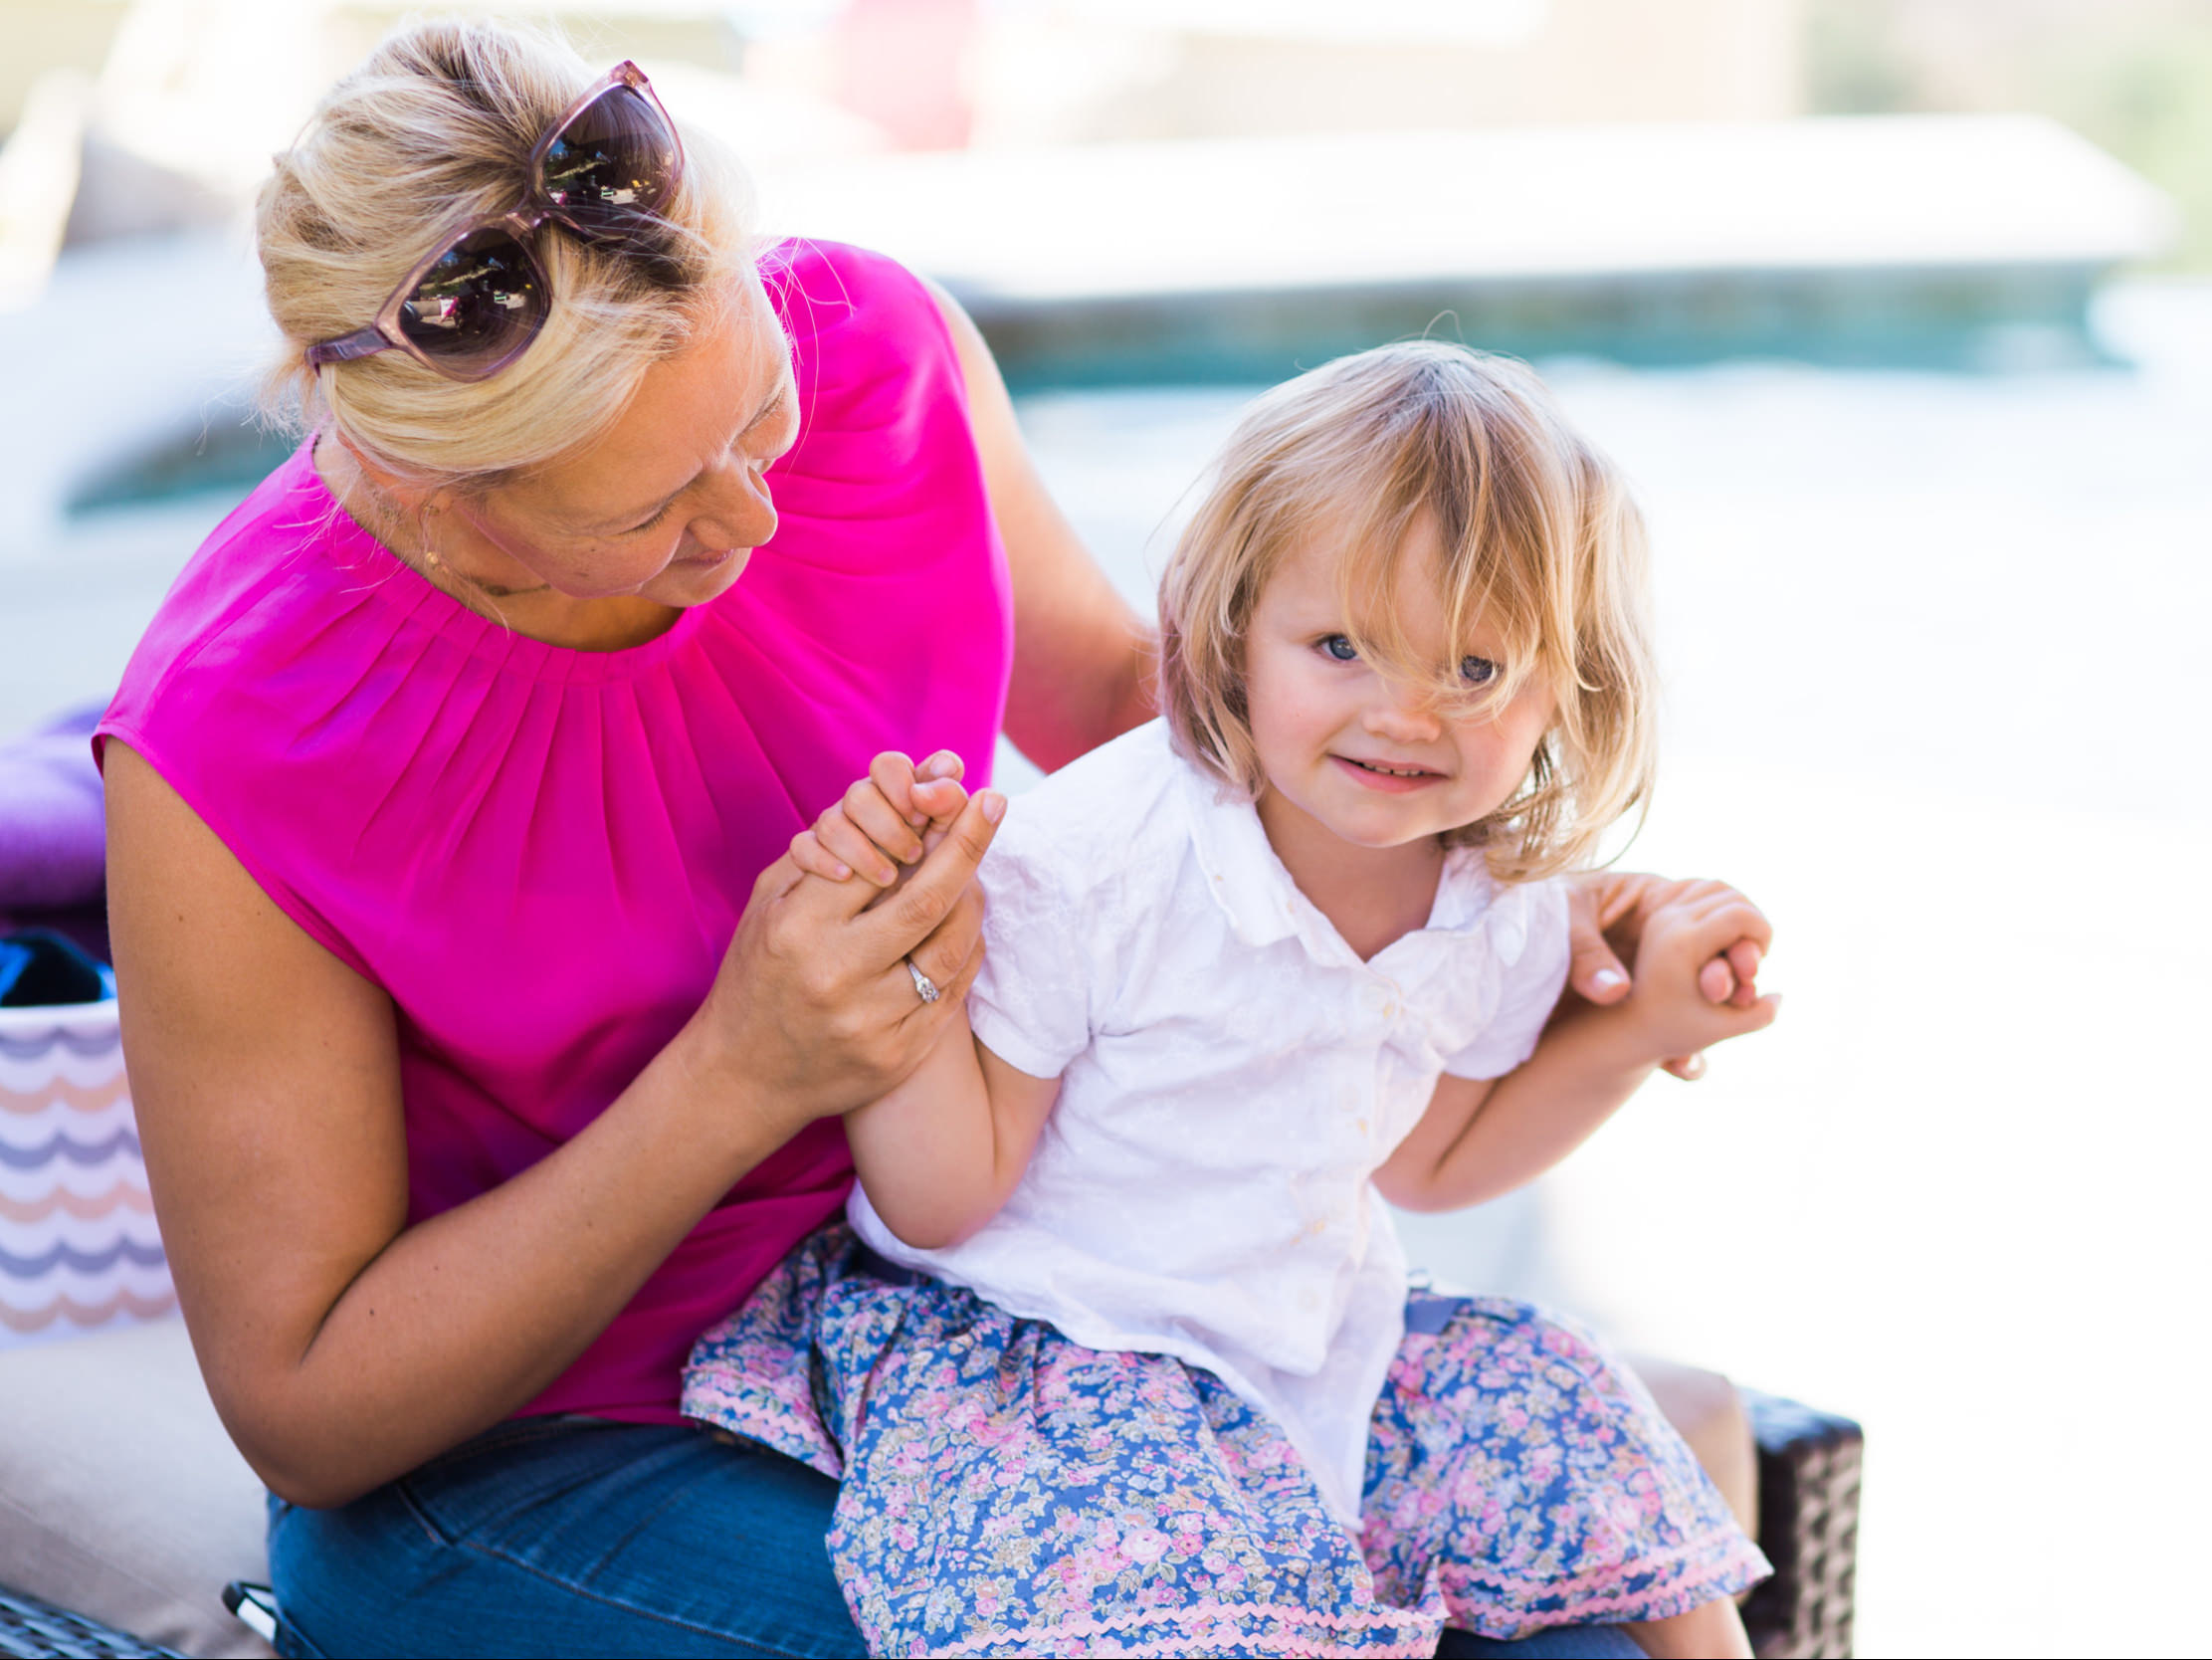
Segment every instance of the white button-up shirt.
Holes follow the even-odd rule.
[[[920,1252],[897,1240],[859,1191],[850,1206],[855,1228],[884,1257],[971,1288],[1014,1315],[1047,1321],[1085,1347],[1168,1354],[1209,1369],[1285,1428],[1340,1517],[1357,1520],[1369,1417],[1401,1336],[1407,1264],[1370,1177],[1421,1119],[1440,1074],[1498,1078],[1528,1057],[1566,978],[1568,947],[1564,892],[1555,882],[1502,887],[1470,850],[1448,856],[1429,922],[1363,963],[1276,858],[1255,810],[1175,755],[1156,721],[1078,760],[1014,803],[984,864],[987,958],[967,1003],[976,1037],[1017,1070],[1063,1083],[1031,1163],[1001,1212],[966,1242]]]

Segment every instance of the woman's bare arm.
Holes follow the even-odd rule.
[[[198,817],[125,745],[106,745],[111,912],[125,1043],[145,1155],[179,1295],[215,1403],[243,1452],[274,1491],[302,1505],[336,1505],[381,1484],[516,1409],[551,1381],[602,1330],[694,1223],[741,1176],[809,1120],[885,1095],[932,1048],[979,963],[979,903],[968,882],[992,827],[972,811],[906,889],[865,918],[847,888],[809,883],[785,860],[761,878],[713,991],[690,1025],[590,1127],[526,1171],[452,1211],[409,1227],[395,1017],[387,996],[332,957],[279,911]],[[902,959],[909,949],[953,995],[934,1009],[919,1005]]]
[[[1008,734],[1022,753],[1048,772],[1152,717],[1151,673],[1156,637],[1113,588],[1049,495],[1022,440],[1007,391],[985,341],[956,300],[931,285],[963,366],[969,411],[992,509],[1005,544],[1015,607],[1015,651],[1006,723]]]

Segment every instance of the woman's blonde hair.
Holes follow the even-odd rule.
[[[688,126],[683,184],[664,210],[670,257],[653,265],[616,249],[591,247],[548,224],[537,241],[552,299],[545,326],[521,357],[481,383],[449,381],[396,350],[314,370],[304,362],[307,347],[367,324],[409,271],[461,222],[513,209],[525,193],[524,165],[535,141],[597,78],[556,35],[474,18],[402,26],[331,91],[260,192],[256,226],[269,308],[285,342],[266,380],[269,408],[333,432],[365,460],[420,487],[483,491],[591,442],[619,418],[647,370],[714,320],[752,270],[744,181],[731,160]]]
[[[1441,550],[1436,596],[1449,641],[1468,642],[1483,624],[1503,643],[1503,672],[1471,702],[1498,709],[1532,681],[1551,691],[1556,710],[1519,789],[1493,815],[1449,833],[1453,844],[1480,846],[1500,880],[1527,881],[1588,863],[1603,832],[1647,797],[1653,771],[1653,682],[1642,519],[1614,467],[1567,424],[1541,383],[1522,363],[1438,341],[1401,342],[1336,360],[1266,393],[1243,416],[1162,579],[1160,705],[1181,752],[1234,788],[1255,797],[1265,783],[1252,738],[1243,665],[1247,634],[1260,594],[1287,551],[1319,536],[1347,550],[1338,570],[1348,634],[1363,656],[1400,681],[1423,684],[1464,712],[1471,703],[1458,663],[1420,662],[1391,600],[1405,559]]]

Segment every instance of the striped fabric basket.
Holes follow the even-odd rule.
[[[168,1315],[176,1307],[172,1285],[153,1215],[124,1070],[115,1000],[0,1010],[0,1349]]]

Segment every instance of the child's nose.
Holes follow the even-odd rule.
[[[1387,687],[1383,695],[1369,706],[1367,717],[1368,730],[1389,741],[1409,743],[1432,741],[1441,733],[1441,723],[1432,698],[1424,689],[1407,687]]]

